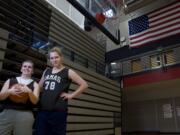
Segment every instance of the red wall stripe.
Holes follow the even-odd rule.
[[[169,68],[164,70],[165,69],[163,69],[143,73],[130,76],[125,76],[123,79],[123,86],[126,87],[135,86],[144,84],[157,82],[165,80],[170,80],[178,78],[180,78],[180,67],[173,67]]]

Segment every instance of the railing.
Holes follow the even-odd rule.
[[[106,65],[106,75],[110,78],[117,80],[118,78],[118,80],[122,77],[126,75],[130,75],[133,74],[147,71],[151,70],[155,70],[160,68],[164,68],[175,65],[180,64],[180,45],[178,44],[167,48],[165,48],[158,50],[153,51],[148,53],[135,56],[122,60],[111,62],[111,63]]]

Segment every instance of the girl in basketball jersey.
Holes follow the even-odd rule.
[[[12,78],[7,80],[4,84],[0,93],[0,99],[2,103],[3,101],[3,108],[0,113],[0,135],[32,135],[32,128],[34,121],[34,119],[32,111],[33,105],[37,103],[38,102],[39,92],[39,85],[32,78],[31,80],[31,76],[33,72],[33,62],[29,60],[22,62],[21,73],[22,71],[22,73],[20,77]]]
[[[67,110],[68,106],[67,101],[77,96],[81,93],[87,88],[87,84],[85,80],[84,80],[74,71],[64,66],[62,62],[63,61],[62,54],[59,48],[55,47],[49,51],[49,56],[51,64],[52,64],[52,68],[47,68],[44,72],[39,84],[42,89],[42,92],[40,100],[40,111],[37,116],[36,126],[36,135],[65,135],[66,133],[66,128]],[[68,93],[68,90],[70,85],[72,81],[78,85],[79,86],[74,92]]]

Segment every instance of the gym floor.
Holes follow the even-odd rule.
[[[180,133],[162,133],[150,132],[151,133],[147,132],[137,132],[135,133],[122,133],[122,135],[179,135]]]

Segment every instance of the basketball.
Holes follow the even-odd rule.
[[[9,95],[10,100],[17,103],[26,103],[26,102],[28,99],[29,98],[28,93],[21,93],[17,95]],[[11,87],[16,87],[14,88],[19,89],[24,85],[20,84],[15,84]]]
[[[101,24],[103,24],[105,20],[106,19],[104,14],[102,13],[96,13],[96,16],[95,17],[97,22]]]

